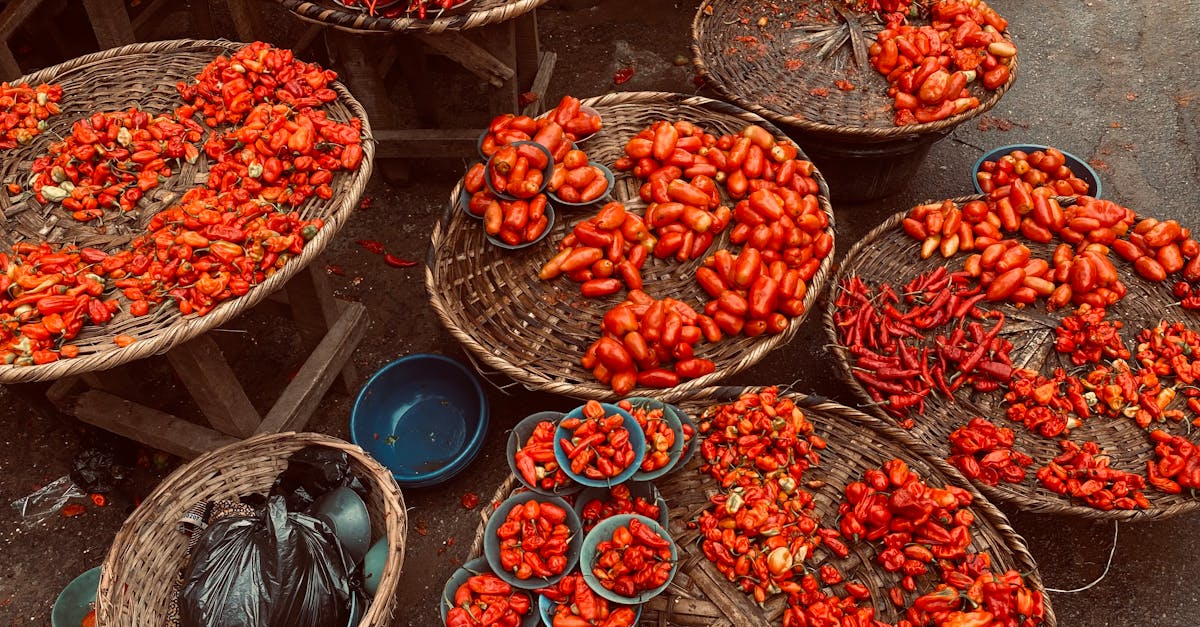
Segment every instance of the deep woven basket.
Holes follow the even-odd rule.
[[[970,490],[976,498],[970,508],[977,518],[972,528],[973,543],[969,550],[990,553],[994,568],[1001,573],[1011,567],[1026,575],[1030,588],[1043,589],[1038,568],[1025,543],[998,509],[966,484],[952,467],[940,459],[928,459],[914,452],[910,436],[897,427],[820,397],[789,393],[829,445],[821,454],[821,463],[805,473],[805,480],[817,479],[826,482],[815,494],[817,518],[829,527],[836,518],[836,509],[847,484],[860,478],[864,471],[898,456],[931,485],[956,484]],[[763,608],[726,580],[701,551],[701,531],[686,526],[710,505],[709,497],[717,491],[716,479],[699,471],[702,461],[698,455],[684,468],[656,482],[670,509],[669,531],[680,550],[680,570],[666,592],[644,604],[640,626],[662,625],[728,627],[777,626],[786,607],[785,594],[769,598]],[[874,560],[876,549],[865,544],[854,544],[848,557],[840,560],[821,547],[806,562],[811,571],[826,562],[835,565],[848,579],[858,579],[871,590],[877,618],[893,624],[897,619],[896,609],[887,598],[887,589],[898,584],[899,577],[885,572]],[[692,393],[677,405],[696,419],[710,406],[731,401],[756,388],[714,387]],[[511,475],[500,486],[492,501],[501,501],[520,486]],[[932,574],[917,579],[919,592],[931,591],[937,582]],[[470,556],[481,555],[484,529],[481,523]],[[1045,597],[1046,627],[1057,625],[1049,598]],[[491,508],[483,508],[484,523]]]
[[[298,256],[242,297],[224,302],[206,316],[184,315],[167,302],[145,317],[131,317],[127,312],[127,301],[115,287],[104,296],[121,298],[121,312],[105,326],[86,326],[73,342],[80,348],[79,357],[35,366],[0,366],[0,383],[44,381],[104,369],[163,352],[228,321],[257,304],[315,258],[334,237],[358,202],[371,173],[374,148],[365,111],[340,82],[333,85],[340,98],[325,107],[330,118],[344,121],[357,116],[363,121],[364,159],[358,171],[334,173],[332,201],[310,199],[298,209],[302,219],[321,217],[326,224]],[[44,154],[57,137],[69,135],[74,122],[95,112],[123,110],[135,106],[152,113],[169,113],[184,103],[174,87],[177,81],[189,82],[208,63],[222,53],[228,55],[246,44],[224,41],[172,40],[126,46],[83,56],[18,79],[33,84],[44,82],[63,84],[62,114],[48,119],[49,128],[26,145],[4,152],[0,161],[0,181],[26,184],[31,161]],[[169,180],[145,195],[136,208],[102,225],[76,222],[59,204],[40,205],[29,193],[16,202],[5,192],[0,191],[0,248],[7,250],[18,241],[90,246],[110,251],[124,247],[156,213],[171,206],[186,190],[205,184],[209,158],[202,152],[196,164],[183,163]],[[120,349],[112,341],[118,333],[136,337],[136,343]]]
[[[1160,519],[1200,509],[1200,500],[1184,495],[1168,495],[1149,486],[1143,491],[1151,504],[1150,509],[1102,511],[1076,502],[1069,497],[1044,489],[1033,474],[1061,452],[1056,439],[1042,437],[1005,418],[1005,404],[1001,392],[969,394],[960,388],[953,403],[938,394],[927,397],[924,416],[913,415],[917,425],[907,433],[916,439],[926,455],[945,460],[950,454],[949,433],[978,415],[1015,431],[1015,448],[1034,458],[1023,483],[975,484],[990,498],[1008,503],[1021,510],[1098,519],[1133,521]],[[885,281],[895,286],[904,284],[919,274],[944,265],[951,271],[961,269],[964,255],[947,260],[936,254],[926,261],[919,258],[920,243],[906,235],[898,226],[908,212],[900,212],[890,217],[853,246],[842,263],[823,314],[825,330],[835,347],[839,342],[833,319],[836,287],[845,278],[857,274],[873,286]],[[1193,329],[1200,328],[1200,314],[1180,308],[1170,292],[1170,282],[1153,284],[1136,275],[1131,265],[1113,255],[1114,264],[1129,293],[1120,301],[1107,309],[1109,319],[1124,321],[1122,335],[1132,352],[1132,339],[1142,328],[1153,327],[1162,319],[1181,320]],[[1055,312],[1046,312],[1042,302],[1020,310],[1008,304],[998,307],[1008,318],[1000,335],[1013,343],[1013,363],[1049,374],[1055,367],[1074,368],[1067,357],[1054,350],[1055,326],[1075,309],[1071,306]],[[1077,442],[1093,440],[1112,458],[1112,467],[1144,475],[1147,461],[1155,459],[1152,441],[1131,419],[1093,416],[1065,437]],[[865,404],[872,400],[851,372],[844,348],[833,348],[838,374]],[[1050,259],[1058,240],[1043,245],[1020,238],[1036,258]],[[871,406],[868,411],[894,424],[894,420],[881,407]],[[1181,393],[1170,407],[1183,409],[1184,397]],[[1183,427],[1168,423],[1160,426],[1182,434]],[[983,196],[953,199],[960,204]]]
[[[409,16],[394,18],[369,15],[365,12],[345,7],[331,0],[310,1],[306,0],[275,0],[283,7],[305,21],[334,27],[351,32],[383,32],[436,34],[447,31],[463,31],[513,19],[534,10],[548,0],[468,0],[472,3],[467,10],[461,13],[450,11],[446,15],[421,19]]]
[[[433,231],[425,280],[434,308],[452,335],[464,345],[482,373],[499,372],[533,390],[604,400],[617,398],[610,388],[597,381],[579,362],[587,347],[600,336],[599,324],[606,310],[625,299],[625,291],[609,297],[590,299],[580,296],[579,285],[561,277],[550,282],[537,279],[538,271],[556,252],[557,242],[577,224],[595,212],[560,210],[552,233],[539,245],[518,251],[504,251],[486,242],[480,222],[467,216],[460,206],[461,180],[451,192],[448,209]],[[583,101],[601,114],[604,126],[584,147],[592,160],[609,166],[622,155],[627,140],[655,120],[692,120],[710,133],[737,133],[748,123],[760,124],[782,141],[785,135],[759,117],[719,101],[670,93],[622,92]],[[755,363],[772,350],[792,340],[805,316],[794,318],[785,332],[772,336],[726,338],[716,344],[698,343],[695,356],[714,360],[716,372],[667,389],[636,388],[630,395],[669,399],[712,384]],[[709,298],[693,277],[701,259],[682,264],[650,257],[642,270],[645,291],[658,298],[670,296],[700,308]],[[638,181],[629,173],[617,173],[612,198],[639,212],[646,206],[638,196]],[[807,314],[827,280],[834,255],[830,252],[810,282],[804,301]],[[834,218],[825,181],[817,171],[821,205],[833,230]],[[728,245],[728,229],[711,245],[710,253]]]
[[[376,595],[359,623],[359,627],[390,627],[398,603],[395,593],[404,561],[407,516],[402,493],[390,472],[357,446],[322,434],[286,432],[255,437],[206,453],[181,467],[161,482],[125,522],[115,538],[104,563],[97,598],[98,624],[105,627],[160,626],[165,622],[173,585],[185,554],[187,536],[176,529],[181,515],[198,502],[268,492],[278,474],[286,468],[288,456],[307,446],[320,446],[345,452],[349,456],[352,470],[369,491],[366,501],[371,520],[373,541],[385,537],[391,547]]]
[[[693,22],[693,49],[696,67],[708,84],[729,100],[772,121],[816,135],[858,142],[880,142],[944,132],[992,108],[1015,80],[1018,66],[1014,57],[1009,80],[997,90],[989,91],[978,80],[970,85],[971,94],[980,99],[980,107],[936,122],[898,127],[893,124],[893,110],[886,77],[869,65],[864,54],[861,67],[855,63],[850,38],[832,54],[822,58],[822,44],[797,43],[805,28],[847,23],[837,10],[847,4],[841,0],[783,0],[771,3],[703,0]],[[868,49],[883,24],[876,16],[848,13],[863,37],[864,47]],[[842,91],[834,82],[845,79],[855,88]],[[768,19],[765,27],[756,25],[761,17]],[[851,26],[841,29],[849,37]]]

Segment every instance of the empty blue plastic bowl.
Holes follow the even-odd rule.
[[[455,360],[437,354],[414,354],[396,360],[375,373],[359,393],[351,413],[350,428],[351,439],[391,471],[401,487],[423,487],[441,483],[455,476],[473,460],[483,444],[489,426],[489,408],[479,381],[469,370]]]
[[[97,566],[83,573],[70,582],[60,593],[52,607],[51,622],[53,627],[79,627],[83,619],[91,610],[90,606],[96,599],[101,571],[101,567]]]
[[[1089,191],[1088,195],[1094,198],[1100,198],[1102,189],[1098,173],[1084,160],[1066,151],[1059,149],[1064,156],[1066,165],[1074,174],[1089,185]],[[1049,146],[1029,144],[1015,144],[999,147],[988,151],[977,160],[972,170],[973,183],[977,193],[983,194],[976,176],[981,170],[984,161],[996,161],[1014,151],[1020,150],[1028,154],[1037,151],[1044,151]]]

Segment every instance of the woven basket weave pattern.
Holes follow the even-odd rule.
[[[463,13],[421,20],[414,17],[389,18],[369,15],[365,12],[349,9],[329,0],[314,2],[306,0],[275,0],[283,7],[304,20],[334,27],[351,32],[383,32],[436,34],[448,31],[462,31],[503,22],[521,16],[544,4],[548,0],[471,0],[471,6]]]
[[[1152,507],[1146,510],[1121,510],[1103,511],[1080,504],[1042,487],[1032,473],[1061,452],[1056,439],[1042,437],[1005,418],[1005,404],[1001,392],[958,396],[953,404],[938,394],[927,397],[925,415],[914,417],[917,425],[910,431],[927,455],[944,459],[950,455],[949,433],[978,415],[1013,429],[1016,438],[1014,448],[1032,456],[1035,464],[1027,468],[1027,479],[1019,484],[1001,482],[998,486],[977,486],[989,497],[1029,511],[1102,519],[1133,520],[1160,519],[1198,509],[1200,501],[1185,495],[1167,495],[1148,486],[1144,492]],[[885,281],[896,287],[943,264],[951,270],[962,269],[962,255],[946,261],[937,255],[927,261],[919,258],[920,243],[904,234],[898,226],[908,212],[900,212],[890,217],[850,249],[834,282],[834,291],[844,278],[857,274],[873,286]],[[1071,372],[1074,366],[1054,349],[1055,329],[1060,319],[1075,309],[1071,307],[1047,314],[1042,301],[1021,311],[1010,305],[999,306],[1008,319],[1000,335],[1015,344],[1011,354],[1015,364],[1048,373],[1060,366]],[[1153,327],[1164,317],[1183,321],[1192,329],[1200,328],[1200,314],[1174,306],[1169,282],[1151,284],[1134,273],[1132,265],[1114,257],[1114,264],[1129,293],[1118,303],[1107,309],[1109,319],[1123,321],[1127,346],[1140,329]],[[1143,475],[1147,461],[1155,459],[1152,442],[1132,419],[1092,416],[1066,437],[1077,442],[1095,440],[1112,458],[1112,467]],[[871,399],[849,370],[849,363],[841,350],[834,350],[840,376],[866,404]],[[833,319],[833,292],[822,318],[827,333],[835,346],[839,341]],[[1022,239],[1034,256],[1049,260],[1058,241],[1044,245]],[[894,420],[879,407],[871,407],[871,412],[888,421]],[[1182,393],[1172,406],[1183,406],[1184,400]],[[980,197],[954,199],[960,203]]]
[[[825,60],[819,56],[821,46],[795,43],[803,31],[795,27],[845,23],[832,7],[840,0],[786,0],[772,4],[703,0],[693,22],[693,50],[697,68],[712,87],[734,103],[772,121],[811,133],[861,141],[898,139],[947,130],[991,109],[1015,80],[1018,68],[1014,57],[1009,80],[997,90],[986,90],[978,80],[969,87],[972,94],[980,99],[980,107],[931,123],[895,127],[886,77],[866,63],[861,67],[854,62],[849,41]],[[872,17],[859,15],[868,47],[884,24]],[[845,91],[834,84],[839,79],[847,80],[855,88]],[[766,27],[757,26],[758,18],[769,15]],[[777,14],[766,7],[779,7]]]
[[[287,280],[323,251],[357,204],[371,173],[374,147],[364,109],[339,82],[332,84],[340,99],[326,106],[329,117],[343,122],[354,116],[363,120],[364,160],[356,173],[335,172],[333,201],[311,198],[298,209],[303,219],[322,217],[326,224],[302,252],[247,295],[221,304],[206,316],[184,316],[167,301],[147,316],[133,318],[123,311],[105,326],[86,326],[73,343],[80,347],[80,357],[36,366],[0,366],[0,383],[43,381],[107,368],[163,352],[239,315],[285,284]],[[175,40],[125,46],[81,57],[19,79],[31,83],[61,83],[64,90],[63,113],[48,120],[49,128],[27,145],[8,151],[0,164],[0,181],[26,184],[32,160],[44,154],[57,137],[69,135],[74,121],[96,112],[124,110],[135,106],[152,114],[169,113],[184,103],[174,87],[177,81],[189,81],[218,54],[230,54],[245,45],[227,41]],[[186,190],[205,183],[209,161],[203,152],[195,165],[183,163],[167,181],[147,194],[136,208],[102,225],[77,223],[59,204],[40,205],[29,194],[16,202],[0,190],[0,240],[6,248],[19,241],[92,246],[108,251],[119,249],[139,234],[152,216],[178,200]],[[125,348],[118,348],[111,339],[119,334],[131,335],[139,341]]]
[[[765,608],[759,608],[752,599],[726,580],[704,556],[700,546],[701,532],[686,526],[710,505],[709,497],[717,492],[716,480],[699,470],[702,460],[699,455],[686,466],[656,483],[670,507],[670,531],[680,551],[679,573],[667,591],[644,605],[641,625],[710,625],[714,627],[777,626],[787,605],[784,594],[768,598]],[[827,527],[835,520],[837,507],[846,484],[860,479],[863,471],[898,456],[931,485],[966,484],[946,462],[926,459],[913,452],[911,439],[904,431],[857,411],[817,397],[790,394],[829,445],[821,454],[821,463],[805,473],[804,480],[821,480],[826,483],[814,492],[817,516]],[[1042,588],[1038,569],[1022,538],[1011,527],[1002,513],[972,489],[976,498],[970,509],[976,514],[971,551],[985,551],[991,555],[994,569],[1000,572],[1012,567],[1025,574],[1031,588]],[[865,544],[852,544],[850,556],[839,560],[820,547],[806,564],[811,569],[827,562],[836,566],[848,580],[858,579],[872,591],[878,619],[892,623],[899,617],[886,597],[887,589],[898,584],[899,576],[885,572],[874,560],[876,549]],[[719,387],[696,391],[678,402],[679,407],[697,419],[711,405],[736,400],[740,394],[755,388]],[[518,485],[511,475],[499,488],[493,500],[502,500]],[[931,591],[937,576],[918,577],[918,591]],[[483,528],[481,524],[470,555],[481,555]],[[1046,627],[1057,625],[1053,610],[1046,598]]]
[[[289,455],[313,444],[343,451],[349,455],[352,471],[370,489],[366,502],[371,519],[373,539],[387,537],[390,550],[376,596],[359,623],[359,627],[389,627],[396,610],[396,590],[404,560],[407,516],[401,491],[390,472],[357,446],[322,434],[287,432],[254,437],[202,455],[169,475],[121,526],[104,562],[97,598],[97,623],[104,627],[156,627],[164,623],[175,577],[182,564],[188,536],[177,531],[176,524],[181,515],[197,502],[268,492],[278,474],[286,468]]]
[[[543,244],[520,251],[503,251],[487,243],[480,222],[466,216],[459,205],[461,183],[451,191],[448,211],[433,232],[426,281],[434,308],[450,331],[483,364],[533,389],[583,398],[614,399],[615,395],[578,364],[580,357],[600,333],[599,324],[604,312],[625,298],[625,291],[606,298],[588,299],[581,296],[578,285],[562,277],[549,282],[537,279],[538,270],[556,251],[557,242],[592,211],[560,209],[553,231]],[[601,114],[605,127],[583,146],[591,159],[608,165],[624,154],[624,144],[636,133],[656,120],[691,120],[712,134],[737,133],[748,123],[764,124],[777,138],[784,135],[759,118],[718,101],[675,94],[629,92],[583,101]],[[638,389],[630,394],[668,399],[711,384],[748,367],[792,339],[805,316],[794,318],[785,333],[773,336],[726,338],[716,344],[697,344],[696,356],[714,360],[718,369],[713,373],[667,390]],[[642,271],[645,291],[658,298],[670,296],[699,308],[708,298],[693,277],[701,259],[683,263],[650,257]],[[639,182],[629,173],[618,173],[612,197],[639,211],[645,206],[638,197]],[[831,252],[811,281],[803,303],[811,308],[833,265]],[[833,214],[824,180],[815,172],[820,188],[820,201],[833,229]],[[709,253],[728,246],[728,230],[709,248]]]

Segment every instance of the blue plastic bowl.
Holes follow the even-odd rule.
[[[101,567],[97,566],[79,575],[73,580],[61,591],[52,607],[51,620],[53,627],[79,627],[83,619],[91,610],[90,604],[96,600],[101,571]]]
[[[693,431],[693,436],[687,443],[680,460],[676,464],[675,468],[680,469],[686,466],[691,459],[693,458],[699,447],[700,441],[698,426],[687,413],[676,406],[668,404],[667,407],[676,414],[682,424],[687,424],[691,426]]]
[[[548,196],[553,203],[567,209],[590,207],[605,202],[613,190],[615,180],[612,171],[603,164],[595,162],[589,162],[589,165],[600,169],[607,181],[607,186],[603,194],[595,200],[584,202],[575,203],[564,201],[557,196],[556,192],[548,191]]]
[[[544,495],[533,492],[524,492],[511,496],[500,504],[489,518],[484,533],[484,553],[492,572],[514,587],[525,589],[535,589],[554,585],[574,569],[578,562],[584,541],[580,520],[568,503],[562,498]],[[557,575],[549,577],[533,577],[523,580],[518,578],[511,572],[504,570],[500,558],[500,542],[497,532],[513,508],[532,500],[536,500],[542,503],[551,503],[564,509],[566,513],[566,523],[570,531],[570,539],[566,553],[567,563],[563,571]]]
[[[633,474],[632,479],[636,481],[651,481],[672,472],[677,467],[683,453],[684,448],[682,426],[677,414],[673,411],[667,408],[666,404],[656,399],[645,397],[631,397],[627,399],[635,408],[644,408],[648,410],[659,409],[663,410],[662,416],[674,434],[675,438],[673,444],[668,451],[669,462],[666,466],[652,471],[645,471],[639,470]],[[650,448],[650,441],[645,445]]]
[[[541,236],[534,240],[515,245],[509,244],[490,234],[485,234],[487,240],[492,244],[500,248],[508,250],[517,250],[529,247],[539,243],[546,239],[553,229],[556,221],[556,216],[554,208],[552,204],[547,202],[544,213],[547,218],[547,225]]]
[[[455,591],[473,575],[493,572],[485,557],[480,557],[468,562],[458,569],[447,582],[444,588],[439,607],[443,626],[445,624],[448,611],[454,606],[453,601]],[[536,627],[540,621],[539,611],[535,611],[533,604],[533,594],[529,592],[523,592],[531,597],[530,612],[524,617],[521,623],[521,627]]]
[[[567,475],[577,482],[588,487],[609,487],[628,481],[637,472],[645,453],[645,439],[642,430],[632,415],[615,405],[606,403],[601,403],[607,415],[620,414],[624,419],[624,426],[629,432],[629,440],[634,452],[634,460],[632,464],[617,476],[604,479],[592,479],[580,474],[573,473],[570,468],[571,462],[561,445],[562,439],[570,440],[572,433],[560,425],[555,433],[554,450],[557,461]],[[583,418],[583,405],[567,413],[564,418]]]
[[[554,159],[550,150],[538,143],[533,141],[523,141],[521,142],[513,142],[511,145],[518,148],[523,145],[531,145],[544,154],[547,160],[547,166],[542,170],[543,174],[542,183],[538,190],[539,193],[543,192],[548,184],[554,168]],[[485,178],[485,184],[492,194],[498,198],[511,201],[517,200],[516,197],[506,193],[502,193],[496,189],[490,175],[492,161],[495,155],[487,159]]]
[[[649,501],[653,501],[659,508],[659,515],[657,520],[665,529],[669,523],[669,508],[654,484],[650,482],[631,481],[626,484],[629,488],[631,497],[641,497]],[[610,497],[611,488],[586,488],[576,496],[573,506],[583,525],[583,511],[586,505],[595,499],[606,500]],[[591,530],[585,527],[584,532]]]
[[[584,487],[573,480],[556,490],[547,490],[528,483],[520,472],[516,465],[515,455],[532,434],[538,423],[545,421],[556,423],[565,415],[561,412],[551,411],[543,411],[532,414],[521,420],[510,432],[506,449],[506,457],[510,470],[521,485],[528,489],[541,494],[555,496],[576,494]]]
[[[482,388],[476,377],[457,361],[441,355],[431,354],[414,354],[396,360],[375,373],[359,393],[352,410],[350,422],[351,439],[391,471],[401,487],[424,487],[444,482],[463,470],[475,457],[483,444],[489,426],[489,407]]]
[[[1078,177],[1089,185],[1089,196],[1096,198],[1101,198],[1101,182],[1098,174],[1087,162],[1072,154],[1060,149],[1065,158],[1065,165]],[[984,161],[994,161],[1017,150],[1029,153],[1046,150],[1049,146],[1029,144],[1014,144],[993,149],[982,156],[977,160],[972,170],[972,176],[974,187],[977,193],[983,193],[976,176],[981,170]]]
[[[678,549],[672,539],[670,547],[672,566],[671,572],[666,583],[654,589],[640,592],[637,597],[625,597],[603,587],[593,571],[597,545],[601,542],[611,540],[614,531],[619,527],[628,525],[629,521],[635,518],[652,529],[662,537],[670,539],[670,535],[655,521],[647,517],[628,514],[615,516],[602,521],[586,535],[580,562],[580,568],[585,581],[592,590],[611,602],[625,604],[639,604],[644,603],[665,591],[678,571]]]
[[[539,595],[538,600],[538,607],[541,620],[543,625],[548,626],[553,625],[553,617],[556,613],[557,609],[557,603],[547,597]],[[640,619],[642,612],[642,605],[618,604],[619,606],[632,608],[635,612],[635,620],[633,624],[636,625]],[[610,612],[615,608],[610,607]]]

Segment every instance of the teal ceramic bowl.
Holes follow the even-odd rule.
[[[369,596],[374,597],[376,593],[386,566],[390,546],[386,537],[382,537],[368,551],[363,561],[363,576],[364,588]]]
[[[557,205],[567,209],[582,208],[591,207],[605,202],[611,193],[615,182],[614,176],[611,170],[607,167],[600,163],[594,162],[589,162],[589,165],[599,169],[605,177],[607,182],[607,186],[604,192],[600,196],[593,200],[585,202],[570,202],[563,200],[554,192],[548,192],[549,199]]]
[[[676,414],[676,417],[680,420],[681,426],[685,424],[690,426],[692,430],[692,437],[685,445],[682,456],[674,468],[679,469],[685,467],[694,456],[699,447],[700,441],[698,426],[686,412],[674,405],[667,404],[667,408]]]
[[[613,404],[601,403],[608,417],[617,414],[623,416],[625,428],[629,431],[629,441],[634,451],[634,460],[624,471],[613,477],[601,479],[595,479],[570,471],[571,461],[562,447],[562,439],[571,440],[572,432],[559,426],[555,433],[554,447],[556,459],[567,475],[577,482],[588,487],[609,487],[628,481],[637,472],[645,453],[645,439],[641,428],[631,414]],[[582,418],[584,405],[568,412],[564,418]]]
[[[538,600],[538,608],[541,619],[543,625],[549,626],[553,624],[553,618],[557,611],[557,603],[549,598],[539,595]],[[642,612],[642,605],[636,605],[618,604],[619,607],[628,607],[634,610],[635,614],[635,619],[632,624],[636,625],[640,619]],[[615,608],[610,607],[610,612]]]
[[[1086,161],[1072,154],[1060,149],[1065,159],[1065,165],[1071,170],[1074,175],[1087,183],[1089,187],[1088,195],[1097,198],[1101,197],[1102,187],[1099,175]],[[1018,150],[1028,153],[1045,150],[1049,146],[1029,144],[1014,144],[996,148],[987,152],[977,160],[972,170],[973,182],[977,193],[983,194],[976,176],[982,169],[982,164],[986,161],[996,161],[1014,151]]]
[[[659,509],[659,515],[656,519],[665,529],[668,525],[669,515],[668,506],[653,483],[631,481],[623,484],[629,488],[631,498],[641,497],[657,505]],[[585,533],[591,530],[596,524],[604,519],[589,522],[588,518],[584,514],[588,504],[598,499],[602,501],[609,499],[611,494],[611,488],[597,488],[591,487],[585,489],[576,496],[574,506],[575,512],[580,518]]]
[[[517,467],[516,455],[519,450],[529,438],[538,424],[543,421],[548,421],[555,424],[565,415],[561,412],[549,411],[543,411],[530,415],[523,419],[512,429],[507,440],[506,457],[510,470],[521,485],[528,489],[541,494],[556,496],[575,494],[582,490],[583,486],[572,480],[555,490],[550,490],[528,483]]]
[[[490,517],[484,531],[484,553],[492,571],[503,580],[516,588],[533,589],[555,585],[577,565],[584,541],[584,536],[578,516],[566,501],[558,497],[542,495],[534,492],[523,492],[509,497],[499,505]],[[534,499],[542,503],[551,503],[563,509],[566,513],[566,523],[571,533],[566,555],[567,561],[566,566],[561,573],[550,577],[533,577],[526,579],[518,579],[515,574],[504,569],[500,557],[500,541],[497,532],[511,510]]]
[[[60,593],[52,607],[51,618],[52,627],[79,627],[83,619],[91,610],[91,604],[96,600],[101,571],[101,567],[97,566],[83,573],[70,582]]]
[[[493,572],[485,557],[480,557],[468,562],[458,569],[447,582],[444,588],[439,606],[442,623],[444,626],[449,610],[454,607],[454,592],[473,575]],[[534,601],[533,594],[523,590],[516,590],[531,597],[530,611],[522,620],[521,627],[536,627],[540,621],[539,613],[533,606]]]
[[[328,524],[353,563],[357,564],[363,560],[369,550],[371,535],[371,526],[369,514],[366,505],[358,494],[348,487],[341,487],[324,494],[311,508],[312,515]]]
[[[663,592],[670,584],[678,570],[678,549],[668,533],[655,521],[647,517],[635,515],[619,515],[607,519],[598,524],[585,538],[580,563],[580,568],[585,581],[592,590],[609,601],[622,604],[642,604]],[[636,597],[625,597],[603,587],[593,571],[596,555],[596,547],[600,542],[611,540],[614,531],[619,527],[628,525],[629,521],[635,519],[649,527],[662,537],[670,540],[670,547],[672,567],[667,582],[656,588],[640,592]]]
[[[678,465],[683,453],[684,447],[682,425],[677,414],[668,408],[666,404],[659,400],[643,397],[631,397],[627,399],[635,409],[640,408],[649,411],[657,409],[662,410],[662,418],[674,434],[674,442],[667,452],[669,461],[667,465],[652,471],[645,471],[639,470],[633,474],[632,481],[651,481],[672,472]],[[648,440],[646,442],[647,455],[649,455],[653,443]]]

